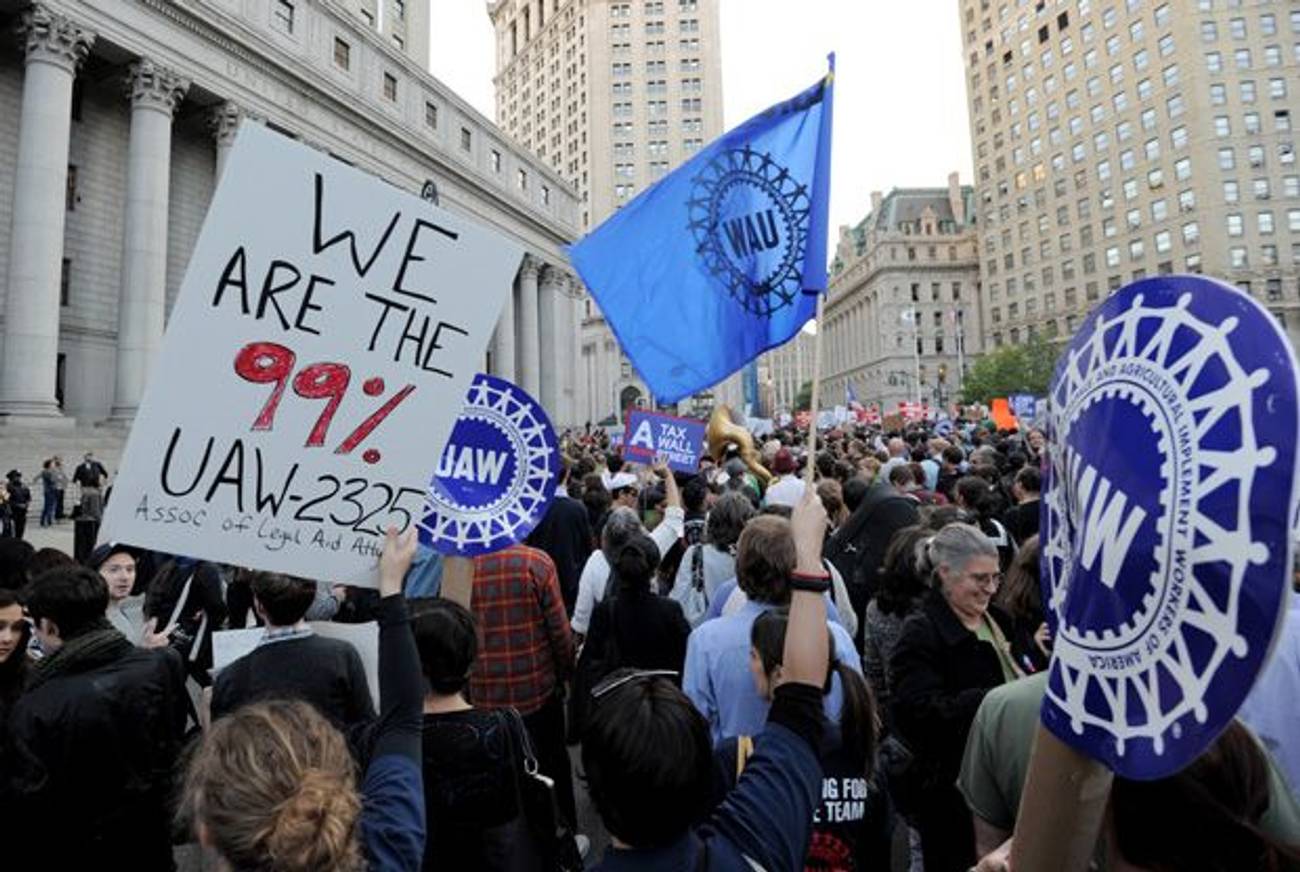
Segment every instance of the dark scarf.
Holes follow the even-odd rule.
[[[101,619],[89,629],[72,639],[65,642],[57,651],[41,660],[33,670],[28,687],[29,692],[58,677],[80,673],[115,661],[134,650],[134,646],[105,619]]]

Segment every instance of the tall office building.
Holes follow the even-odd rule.
[[[406,54],[423,70],[429,70],[430,50],[430,0],[342,0],[343,6],[356,15],[368,26],[381,35],[388,43]],[[296,0],[272,0],[275,7],[292,7]]]
[[[579,194],[583,229],[588,231],[723,132],[718,0],[495,0],[487,7],[496,32],[496,109],[498,126],[569,180]],[[649,400],[649,393],[619,349],[614,336],[590,299],[585,300],[578,379],[579,410],[592,422]]]
[[[885,413],[895,411],[901,402],[926,402],[941,408],[958,397],[965,368],[981,350],[979,265],[973,188],[960,185],[957,173],[952,173],[946,187],[895,189],[885,196],[873,191],[871,213],[854,227],[842,226],[831,273],[823,320],[822,406],[846,403],[847,387],[863,405],[878,403]]]
[[[1202,271],[1246,289],[1278,315],[1294,342],[1300,334],[1300,175],[1296,163],[1294,122],[1300,113],[1300,10],[1296,3],[1252,0],[959,0],[978,196],[985,336],[990,346],[1023,341],[1036,330],[1048,337],[1070,336],[1089,309],[1114,289],[1146,274]]]

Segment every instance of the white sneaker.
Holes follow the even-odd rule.
[[[589,837],[583,834],[576,834],[574,838],[580,857],[585,860],[590,850],[590,841]]]

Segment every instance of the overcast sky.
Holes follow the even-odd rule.
[[[836,105],[833,153],[831,225],[857,223],[870,208],[870,191],[907,186],[945,186],[948,172],[959,170],[964,183],[972,182],[971,159],[957,3],[947,0],[721,0],[724,116],[728,128],[811,85],[824,71],[826,53],[837,52]],[[494,118],[492,77],[494,70],[493,38],[485,0],[432,0],[431,72],[490,118]]]

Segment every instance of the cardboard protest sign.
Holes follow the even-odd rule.
[[[355,624],[336,623],[331,621],[313,621],[308,624],[318,636],[349,642],[359,654],[376,711],[380,711],[379,694],[378,645],[378,624],[374,622]],[[212,636],[213,648],[213,674],[217,673],[236,660],[252,651],[260,644],[265,634],[264,626],[214,632]]]
[[[628,415],[623,455],[626,460],[650,465],[663,461],[673,470],[688,473],[697,473],[699,459],[704,449],[706,422],[643,410],[631,410]]]
[[[390,523],[404,529],[420,516],[432,467],[451,429],[523,255],[518,246],[442,209],[258,125],[243,125],[195,247],[127,447],[101,533],[101,538],[182,555],[373,587],[383,530]]]
[[[1019,421],[1026,424],[1033,420],[1036,407],[1036,399],[1032,394],[1020,393],[1009,395],[1008,400],[1012,412]]]
[[[524,539],[542,518],[555,494],[561,466],[557,437],[542,406],[518,386],[498,377],[478,374],[464,400],[460,414],[429,485],[428,506],[418,526],[419,541],[444,555],[467,557],[494,552]]]
[[[1176,771],[1199,755],[1233,718],[1267,655],[1292,574],[1290,529],[1297,510],[1297,391],[1293,352],[1274,317],[1243,292],[1202,276],[1163,276],[1143,280],[1119,290],[1090,315],[1059,361],[1051,387],[1047,423],[1050,461],[1043,487],[1041,577],[1055,646],[1042,722],[1055,736],[1129,778],[1158,778]]]
[[[990,416],[999,430],[1017,430],[1020,425],[1006,398],[994,398],[992,402]]]

